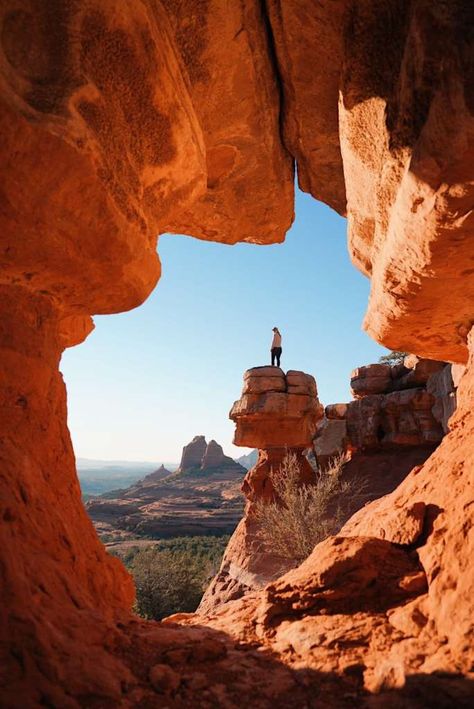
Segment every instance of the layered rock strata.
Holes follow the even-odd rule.
[[[241,446],[257,447],[259,451],[257,464],[247,472],[242,487],[247,500],[244,516],[234,533],[225,552],[219,572],[204,595],[200,607],[200,612],[205,613],[225,602],[239,597],[253,589],[260,588],[285,569],[285,561],[268,553],[263,547],[258,535],[258,523],[255,517],[255,506],[258,501],[271,502],[275,497],[271,474],[277,474],[287,453],[291,451],[296,457],[302,483],[310,483],[315,480],[315,474],[303,452],[310,446],[317,423],[323,414],[323,408],[318,399],[316,383],[312,376],[298,371],[288,371],[286,375],[278,367],[255,367],[245,372],[242,396],[233,406],[229,415],[236,425],[234,443]]]
[[[314,441],[314,447],[319,464],[323,467],[328,465],[332,457],[345,453],[385,451],[389,457],[391,450],[397,461],[397,455],[409,448],[426,448],[424,460],[441,440],[448,429],[448,422],[456,407],[456,390],[451,373],[452,366],[446,363],[421,359],[410,355],[402,363],[391,366],[387,364],[372,364],[353,370],[351,377],[351,387],[355,400],[346,404],[334,404],[326,406],[324,419],[320,422]]]
[[[135,539],[140,537],[167,538],[179,536],[232,534],[241,518],[244,507],[244,500],[240,489],[246,469],[224,453],[221,446],[212,439],[208,444],[203,436],[196,436],[183,450],[180,468],[172,474],[163,467],[124,489],[114,490],[88,501],[85,507],[99,534],[112,545],[115,538]]]

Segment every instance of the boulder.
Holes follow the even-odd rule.
[[[446,365],[445,362],[419,358],[411,354],[410,356],[405,358],[404,365],[408,371],[403,375],[395,379],[393,389],[403,389],[414,388],[426,385],[431,376],[443,370]]]
[[[276,392],[286,392],[286,384],[284,374],[280,376],[256,376],[247,378],[244,382],[243,394],[254,393],[259,393],[271,391]]]
[[[366,366],[360,367],[354,370],[351,375],[351,383],[350,381],[351,390],[355,398],[360,398],[372,394],[384,393],[390,390],[391,386],[391,367],[387,364],[372,364]]]
[[[348,404],[332,404],[325,407],[325,415],[327,419],[332,420],[342,420],[346,418],[347,414]]]
[[[347,437],[347,422],[343,419],[329,419],[326,417],[319,423],[314,442],[314,449],[318,463],[321,467],[325,468],[332,458],[336,457],[346,449]]]
[[[243,376],[244,382],[250,379],[258,377],[281,377],[285,378],[285,375],[282,369],[278,367],[269,365],[254,367],[245,371]]]
[[[286,375],[287,391],[290,393],[308,395],[317,397],[318,395],[316,381],[312,376],[300,371],[289,370]]]
[[[401,545],[411,545],[415,543],[422,533],[425,520],[426,504],[422,501],[387,511],[381,503],[379,515],[375,514],[368,519],[364,508],[355,513],[342,529],[341,534],[345,536],[351,536],[355,533],[379,538]],[[377,510],[377,504],[373,503],[372,510]]]
[[[441,441],[443,434],[442,428],[433,416],[432,409],[434,402],[434,397],[424,389],[419,388],[400,391],[382,395],[367,396],[350,403],[346,417],[348,436],[351,446],[356,449],[366,449],[390,446],[416,446],[426,444],[433,444]]]
[[[268,376],[268,370],[275,372],[276,368],[263,367],[249,370],[244,374],[244,387],[242,396],[233,406],[229,415],[236,424],[234,440],[235,445],[253,447],[263,449],[274,447],[306,448],[310,445],[317,423],[322,417],[323,408],[318,399],[314,378],[301,372],[291,372],[289,381],[283,374],[283,384],[278,376],[278,385],[282,390],[274,390],[276,377]],[[252,387],[254,382],[261,382],[251,394],[248,390],[250,384]],[[298,393],[289,391],[289,382],[298,389]]]

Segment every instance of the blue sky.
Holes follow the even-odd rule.
[[[263,247],[245,244],[227,246],[174,235],[161,235],[158,246],[163,273],[156,289],[140,308],[123,314],[95,317],[96,329],[82,345],[65,351],[61,365],[68,391],[69,424],[77,456],[108,460],[179,461],[183,445],[198,433],[217,440],[228,454],[236,456],[247,451],[232,445],[233,425],[227,416],[234,400],[239,398],[243,372],[249,367],[268,364],[272,327],[277,324],[283,336],[282,368],[307,371],[316,377],[321,401],[326,404],[349,400],[349,374],[354,367],[376,361],[386,350],[375,343],[360,328],[369,293],[369,281],[351,265],[346,248],[346,222],[328,207],[299,192],[296,201],[296,220],[284,244]]]

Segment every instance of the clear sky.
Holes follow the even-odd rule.
[[[326,404],[350,400],[349,378],[352,368],[376,361],[385,351],[360,330],[369,292],[369,281],[350,264],[346,244],[346,222],[333,211],[303,193],[297,193],[296,220],[284,244],[263,247],[245,244],[227,246],[174,235],[161,236],[158,247],[164,273],[156,289],[142,306],[128,313],[95,317],[96,329],[82,345],[65,351],[61,366],[68,390],[69,424],[77,456],[98,459],[179,462],[182,447],[199,433],[219,441],[228,455],[239,456],[247,451],[232,445],[233,425],[227,416],[233,402],[240,396],[243,372],[249,367],[268,364],[273,325],[279,327],[283,337],[282,369],[299,369],[315,375],[321,401]]]

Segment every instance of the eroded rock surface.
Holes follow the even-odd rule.
[[[474,451],[466,446],[474,432],[471,412],[474,401],[474,336],[471,360],[459,386],[459,406],[453,418],[450,431],[436,450],[422,466],[416,466],[395,491],[360,510],[342,529],[340,535],[320,543],[302,565],[259,591],[223,605],[207,617],[206,624],[216,629],[231,628],[235,639],[247,638],[268,649],[290,666],[298,669],[309,668],[346,678],[350,676],[359,689],[378,693],[373,699],[365,700],[355,692],[353,699],[356,706],[417,706],[426,702],[434,706],[469,706],[474,694],[470,676],[473,660],[474,577],[470,568],[474,539],[473,511]],[[201,624],[202,617],[191,616],[181,618],[182,623]]]
[[[258,447],[259,453],[256,465],[248,471],[243,482],[242,489],[247,499],[245,513],[230,541],[223,558],[220,570],[203,597],[199,611],[206,614],[228,600],[238,598],[253,589],[261,588],[288,567],[284,560],[270,554],[264,549],[258,534],[259,525],[255,517],[255,503],[273,501],[275,495],[271,475],[278,472],[288,451],[294,453],[299,468],[301,482],[309,483],[315,480],[315,474],[304,454],[305,449],[309,447],[318,421],[322,416],[323,408],[318,399],[316,383],[312,376],[302,372],[291,370],[285,374],[282,370],[276,367],[256,367],[244,372],[244,384],[241,397],[233,406],[229,415],[236,425],[234,440],[235,445]]]
[[[346,404],[331,404],[326,407],[324,419],[319,423],[314,443],[315,451],[320,465],[325,468],[332,458],[342,453],[350,453],[352,458],[359,452],[385,451],[387,459],[393,452],[395,479],[397,466],[404,467],[400,459],[409,448],[425,449],[424,457],[418,463],[424,462],[449,428],[449,420],[456,408],[456,390],[451,373],[452,365],[411,356],[405,358],[404,363],[391,366],[387,364],[372,364],[355,369],[351,376],[351,387],[355,400]]]
[[[131,619],[132,586],[121,564],[106,556],[82,507],[66,420],[66,397],[58,366],[63,346],[80,343],[92,329],[90,315],[128,310],[144,301],[160,277],[155,238],[166,229],[218,241],[281,242],[293,215],[293,155],[297,160],[301,186],[348,215],[350,257],[372,280],[365,329],[381,343],[431,359],[465,364],[467,339],[474,317],[473,189],[472,2],[376,2],[253,2],[234,4],[150,1],[139,3],[4,0],[0,12],[0,142],[1,154],[0,303],[2,563],[2,702],[7,706],[113,706],[211,704],[241,706],[244,695],[261,707],[319,702],[323,705],[416,706],[473,705],[467,673],[472,669],[472,578],[473,372],[471,363],[459,385],[459,407],[439,448],[392,495],[370,506],[351,534],[378,536],[372,519],[381,518],[387,536],[392,508],[402,519],[415,502],[425,503],[424,531],[416,538],[418,561],[402,550],[404,561],[424,567],[414,586],[395,599],[396,573],[375,580],[395,605],[389,609],[370,609],[360,590],[361,610],[325,615],[300,613],[256,634],[257,607],[269,601],[261,592],[231,603],[203,629],[168,628]],[[250,642],[273,652],[273,659],[247,649]],[[358,544],[340,546],[343,565]],[[380,696],[362,699],[361,675],[367,687]],[[316,575],[319,551],[311,556]]]

